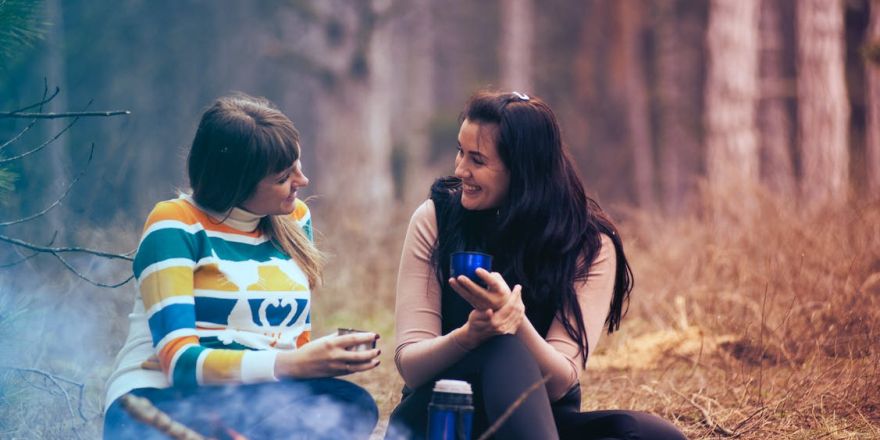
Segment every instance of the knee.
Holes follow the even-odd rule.
[[[529,351],[521,341],[513,335],[499,335],[489,339],[476,350],[484,356],[492,358],[499,357],[508,360],[513,357],[521,357],[526,356],[531,357]]]

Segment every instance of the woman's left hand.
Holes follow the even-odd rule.
[[[476,269],[476,275],[486,284],[486,288],[480,286],[466,276],[462,275],[448,280],[450,287],[472,305],[476,310],[484,310],[491,309],[497,312],[507,301],[508,297],[511,293],[511,289],[501,275],[497,272],[489,272],[482,268]]]
[[[506,334],[515,334],[525,318],[525,308],[521,298],[521,285],[516,285],[511,293],[507,295],[506,301],[497,311],[490,309],[481,310],[477,309],[471,311],[466,322],[463,327],[464,332],[463,339],[459,341],[468,349],[474,349],[488,339],[494,336]]]

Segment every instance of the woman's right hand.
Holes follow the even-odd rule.
[[[525,308],[521,296],[522,289],[520,285],[516,285],[506,299],[505,303],[497,310],[487,309],[483,310],[475,309],[470,312],[467,322],[461,327],[463,331],[463,345],[468,349],[474,349],[491,337],[504,334],[515,334],[525,318]]]
[[[379,336],[374,333],[354,333],[345,335],[331,335],[312,341],[293,351],[287,351],[281,352],[277,355],[275,365],[275,376],[279,378],[283,377],[306,378],[318,378],[339,376],[369,370],[379,365],[378,356],[381,352],[378,348],[362,351],[350,351],[346,349],[361,344],[373,343]]]

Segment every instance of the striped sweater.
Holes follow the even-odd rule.
[[[109,381],[106,405],[131,389],[143,387],[191,386],[222,383],[249,383],[274,380],[274,363],[278,350],[294,350],[310,340],[310,293],[308,279],[294,260],[283,253],[260,231],[247,232],[232,226],[242,226],[233,219],[219,223],[187,197],[178,199],[158,203],[147,219],[133,266],[139,294],[131,320],[129,337],[118,356],[116,369]],[[308,207],[298,199],[293,216],[311,239],[311,221]]]

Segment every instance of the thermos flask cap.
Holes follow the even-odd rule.
[[[472,393],[471,385],[467,381],[456,380],[442,379],[435,382],[433,391],[436,392],[454,394],[464,394],[471,395]]]

